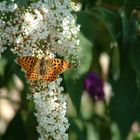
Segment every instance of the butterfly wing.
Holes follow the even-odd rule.
[[[35,70],[37,69],[32,69],[34,70],[29,70],[26,72],[27,78],[31,81],[40,79],[37,77],[39,77],[38,74],[39,73]]]
[[[18,61],[17,61],[20,66],[26,71],[26,75],[29,80],[37,80],[38,78],[38,67],[37,62],[39,61],[38,58],[30,56],[24,56],[26,57],[22,57],[18,58]]]
[[[38,60],[38,58],[29,56],[24,56],[26,57],[22,57],[18,58],[17,62],[23,69],[27,71],[33,68],[37,62]]]
[[[47,82],[51,82],[57,79],[58,76],[53,70],[51,71],[44,76],[43,79],[43,80]]]
[[[65,71],[70,68],[71,65],[70,64],[68,61],[60,59],[49,59],[47,60],[49,64],[50,63],[51,63],[53,68],[54,73],[59,74],[63,73]]]
[[[47,82],[51,82],[57,79],[58,75],[60,74],[66,70],[70,67],[70,63],[67,61],[59,59],[47,59],[46,62],[46,73],[44,77],[44,80]]]

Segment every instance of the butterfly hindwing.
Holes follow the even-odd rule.
[[[57,79],[58,75],[53,71],[50,71],[50,72],[46,74],[43,78],[43,80],[47,82],[51,82]]]
[[[39,78],[37,77],[39,77],[38,73],[38,69],[32,68],[34,69],[31,69],[27,71],[26,72],[27,77],[30,81],[34,80],[38,80]]]

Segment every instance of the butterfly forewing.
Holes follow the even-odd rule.
[[[52,65],[54,70],[54,71],[56,74],[60,74],[67,70],[69,67],[70,69],[70,63],[67,61],[59,59],[49,59],[48,62],[49,60]]]
[[[38,60],[38,58],[29,56],[25,56],[27,57],[22,57],[18,58],[18,63],[24,70],[28,71],[34,67]]]
[[[38,58],[37,57],[27,56],[26,57],[22,57],[18,58],[18,64],[26,71],[26,75],[29,80],[37,80],[38,78],[38,71],[37,73],[38,69],[35,67],[38,61]]]

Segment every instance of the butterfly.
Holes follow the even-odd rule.
[[[29,81],[39,80],[43,80],[47,82],[51,82],[57,79],[58,75],[62,73],[71,67],[70,61],[69,63],[68,61],[56,58],[52,59],[48,59],[42,58],[40,59],[36,57],[29,56],[25,56],[23,57],[19,57],[17,61],[18,64],[24,69],[26,73],[26,77],[27,77]]]

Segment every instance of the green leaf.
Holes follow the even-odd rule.
[[[80,38],[81,42],[80,41],[81,55],[80,57],[81,63],[78,69],[72,69],[65,73],[64,76],[66,86],[67,90],[69,93],[73,103],[78,113],[79,113],[80,109],[81,100],[81,96],[83,91],[83,84],[85,76],[85,75],[89,70],[91,64],[92,58],[92,45],[90,41],[85,38],[82,34],[80,34]]]
[[[106,29],[109,36],[111,40],[111,42],[116,42],[116,37],[118,37],[118,32],[119,34],[118,30],[118,26],[120,26],[120,19],[119,19],[120,17],[118,13],[116,12],[114,12],[108,9],[101,7],[92,7],[94,8],[90,9],[92,13],[92,14],[96,20],[98,20],[104,27]]]
[[[135,44],[132,44],[135,46],[131,46],[129,51],[129,55],[131,62],[132,65],[136,73],[137,81],[137,85],[138,91],[137,96],[135,102],[135,104],[136,116],[140,123],[140,111],[139,113],[140,107],[140,59],[139,61],[140,57],[140,46],[139,48],[140,44],[140,40],[139,42],[135,42]]]
[[[120,14],[122,27],[122,38],[123,48],[125,49],[129,46],[130,42],[130,31],[129,22],[127,18],[126,14],[124,10],[120,10]]]
[[[0,60],[0,76],[4,76],[5,70],[7,64],[7,60],[3,58],[1,59]]]
[[[113,47],[112,50],[113,48],[112,53],[112,59],[111,60],[112,64],[111,69],[113,77],[115,80],[119,78],[120,74],[120,56],[118,47]]]
[[[116,122],[119,128],[121,135],[121,140],[127,139],[126,138],[127,136],[132,124],[135,119],[136,110],[134,105],[137,94],[136,77],[135,73],[131,65],[131,64],[127,54],[124,61],[122,58],[121,61],[121,71],[119,79],[111,81],[112,86],[114,95],[111,101],[110,108],[110,113],[112,120]]]
[[[119,14],[111,11],[104,8],[98,7],[94,7],[90,9],[89,9],[84,12],[79,12],[78,15],[78,22],[81,26],[81,30],[86,37],[93,42],[95,41],[95,45],[105,47],[108,49],[110,45],[110,42],[116,42],[117,39],[120,35],[120,30],[118,30],[118,26],[120,26],[120,19]]]
[[[69,132],[70,136],[70,140],[75,140],[76,139],[77,140],[86,140],[87,138],[86,129],[83,125],[82,127],[83,124],[80,119],[76,119],[69,117],[69,121],[71,125],[70,124]],[[74,139],[72,132],[75,134],[75,139]]]

